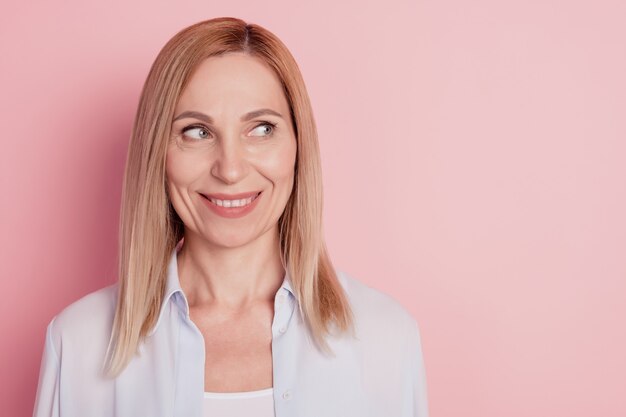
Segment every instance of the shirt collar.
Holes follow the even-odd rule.
[[[165,294],[160,307],[159,316],[155,325],[148,336],[152,335],[157,329],[161,322],[168,303],[173,299],[180,302],[179,306],[186,315],[189,316],[189,308],[187,299],[180,285],[177,263],[177,254],[182,246],[182,239],[171,252],[167,269],[167,273]],[[293,298],[297,299],[291,285],[291,278],[287,267],[281,288],[279,291],[283,289],[287,291]]]

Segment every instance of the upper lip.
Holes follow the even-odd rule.
[[[221,193],[207,194],[203,194],[205,197],[214,199],[225,200],[236,200],[243,199],[255,196],[262,191],[254,191],[252,192],[247,192],[235,194],[225,194]]]

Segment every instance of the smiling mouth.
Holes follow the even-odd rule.
[[[247,198],[241,199],[229,200],[225,200],[207,197],[206,195],[202,194],[201,195],[212,203],[220,207],[228,208],[232,208],[245,207],[250,204],[256,199],[258,198],[261,193],[259,192],[255,195]]]

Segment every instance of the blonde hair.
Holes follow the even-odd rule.
[[[328,254],[323,235],[322,220],[323,195],[320,157],[316,126],[306,88],[296,61],[283,43],[273,34],[260,26],[235,18],[221,17],[196,23],[178,32],[161,50],[151,68],[142,90],[130,140],[125,169],[120,218],[118,272],[118,295],[112,331],[104,366],[107,376],[117,376],[128,364],[156,322],[164,295],[169,257],[183,235],[184,225],[170,203],[166,185],[165,163],[166,147],[170,137],[174,109],[195,68],[206,58],[231,52],[243,52],[262,60],[274,70],[280,80],[291,111],[291,118],[297,138],[297,151],[293,191],[279,220],[280,248],[283,264],[288,269],[301,314],[316,345],[325,353],[333,353],[325,339],[336,330],[354,335],[354,316]]]

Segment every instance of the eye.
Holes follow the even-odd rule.
[[[267,136],[271,135],[274,131],[276,124],[270,122],[264,121],[253,130],[253,131],[257,131],[257,130],[261,132],[261,136]],[[257,135],[252,135],[255,136]]]
[[[182,131],[183,136],[189,137],[193,139],[199,140],[207,138],[209,136],[209,132],[208,129],[202,126],[192,126],[194,125],[187,127],[184,129]]]

